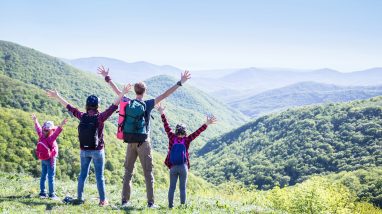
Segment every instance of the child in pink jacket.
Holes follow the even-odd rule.
[[[48,121],[44,122],[42,128],[39,123],[35,114],[32,114],[32,118],[34,122],[35,128],[38,135],[38,141],[37,145],[36,152],[37,157],[41,160],[42,171],[40,181],[40,195],[39,193],[40,198],[47,198],[48,196],[45,190],[45,183],[47,176],[48,178],[49,194],[49,198],[56,200],[58,198],[55,193],[54,188],[54,183],[56,163],[56,158],[58,154],[58,146],[56,140],[62,130],[62,128],[66,123],[68,119],[64,119],[58,127],[55,127],[53,121]]]

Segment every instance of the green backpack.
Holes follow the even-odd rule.
[[[147,139],[148,134],[147,131],[147,126],[145,118],[146,112],[146,106],[144,102],[134,99],[135,100],[131,100],[129,104],[125,106],[125,118],[123,124],[123,128],[124,142],[131,143],[138,143],[145,142]]]

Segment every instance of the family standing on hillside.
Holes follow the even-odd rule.
[[[191,142],[203,132],[209,124],[214,124],[216,120],[215,116],[208,117],[206,122],[192,134],[187,135],[186,125],[177,124],[174,133],[168,124],[165,114],[165,107],[160,103],[173,93],[192,77],[188,71],[181,74],[181,79],[177,83],[155,99],[143,100],[147,89],[145,82],[140,82],[133,85],[136,96],[133,100],[123,96],[131,90],[132,85],[128,84],[121,91],[112,81],[108,74],[109,70],[102,66],[97,69],[117,95],[114,103],[103,112],[99,112],[99,98],[91,94],[86,100],[86,112],[82,112],[70,104],[55,90],[48,90],[48,96],[57,100],[74,116],[79,119],[78,134],[80,146],[80,155],[81,167],[78,179],[77,198],[72,203],[79,204],[84,203],[84,185],[88,176],[91,160],[94,164],[97,186],[100,200],[99,205],[104,206],[108,205],[105,189],[104,173],[105,159],[105,143],[103,137],[104,122],[120,107],[119,111],[120,117],[118,128],[119,134],[127,145],[126,155],[124,164],[125,170],[121,198],[122,206],[127,207],[131,206],[130,198],[132,186],[132,179],[135,162],[139,156],[145,178],[147,197],[147,207],[156,208],[154,197],[154,185],[153,164],[150,139],[150,120],[152,111],[156,106],[160,114],[169,140],[168,147],[168,153],[164,164],[169,168],[170,184],[168,195],[168,205],[172,209],[176,184],[179,178],[180,198],[182,204],[186,204],[186,188],[188,173],[190,166],[188,150]],[[41,129],[35,115],[32,116],[39,139],[36,150],[37,157],[41,160],[42,170],[40,182],[40,197],[56,199],[54,188],[55,165],[58,152],[56,140],[67,120],[65,119],[57,129],[51,121],[46,121]],[[45,191],[45,183],[47,175],[49,183],[49,196]]]

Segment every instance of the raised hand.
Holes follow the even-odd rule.
[[[47,93],[48,97],[54,98],[58,98],[59,96],[59,94],[56,89],[52,89],[54,90],[47,90]]]
[[[128,85],[125,85],[122,92],[123,94],[127,94],[130,90],[132,87],[132,85],[130,84],[126,84]]]
[[[207,120],[206,125],[216,124],[215,123],[217,122],[217,118],[215,116],[211,115],[212,116],[207,116]]]
[[[164,114],[165,109],[166,107],[161,103],[160,103],[156,105],[156,109],[161,113],[159,114]]]
[[[37,118],[35,114],[33,113],[31,116],[34,122],[38,121],[37,120]]]
[[[104,77],[108,76],[109,72],[109,68],[105,69],[103,65],[101,65],[101,66],[97,68],[98,74],[100,74]]]
[[[62,104],[65,108],[69,103],[64,99],[63,99],[57,91],[58,90],[54,89],[52,90],[47,90],[47,96],[55,99],[59,101],[61,105]]]
[[[68,119],[66,117],[61,123],[59,126],[62,127],[67,123]]]
[[[119,93],[113,104],[116,105],[118,105],[122,98],[123,98],[124,94],[128,93],[132,86],[130,85],[132,84],[128,84],[124,86],[122,91]]]
[[[188,70],[185,70],[181,75],[181,80],[180,80],[183,85],[187,80],[191,79],[191,75]]]

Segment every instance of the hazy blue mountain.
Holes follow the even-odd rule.
[[[190,84],[212,95],[223,102],[230,102],[252,96],[265,91],[278,88],[283,87],[300,82],[315,82],[345,86],[361,86],[382,85],[382,68],[374,68],[366,70],[347,73],[344,73],[328,68],[313,70],[306,70],[279,68],[261,68],[251,67],[249,68],[216,69],[204,70],[191,70],[193,80]],[[116,59],[104,57],[90,57],[64,61],[79,69],[95,73],[99,65],[104,65],[110,68],[113,79],[117,82],[122,83],[139,81],[159,75],[166,75],[178,78],[182,70],[173,66],[167,65],[157,65],[146,62],[127,62]]]
[[[375,68],[361,71],[346,73],[342,73],[328,68],[304,72],[288,70],[273,70],[254,68],[249,68],[245,69],[242,69],[221,78],[219,78],[231,86],[235,85],[239,88],[248,88],[252,89],[257,88],[262,91],[272,89],[289,85],[294,83],[306,81],[311,81],[330,84],[343,85],[341,86],[350,85],[375,85],[382,84],[382,68]]]
[[[206,80],[194,81],[200,85],[198,87],[210,93],[220,100],[227,103],[233,102],[235,100],[242,100],[266,91],[283,87],[301,82],[315,82],[329,84],[333,84],[341,86],[365,86],[382,85],[382,68],[374,68],[366,70],[347,73],[340,72],[328,68],[315,70],[310,70],[276,69],[250,68],[244,68],[246,69],[241,69],[219,78]],[[234,93],[227,93],[230,91]]]
[[[177,68],[172,66],[166,65],[161,66],[142,61],[138,62],[133,62],[131,63],[116,59],[103,57],[91,57],[87,58],[83,58],[70,60],[68,62],[73,66],[79,69],[96,73],[98,66],[103,65],[106,67],[110,68],[111,73],[114,80],[121,83],[142,81],[143,80],[154,76],[161,75],[180,76],[181,70]]]
[[[365,99],[377,96],[382,95],[382,86],[339,86],[331,84],[327,84],[312,82],[301,82],[284,87],[267,91],[247,98],[236,100],[231,100],[229,103],[230,106],[238,110],[251,117],[257,117],[264,114],[285,109],[291,107],[330,102],[343,102],[361,99]]]

